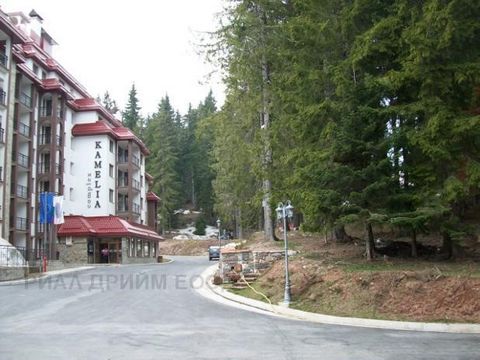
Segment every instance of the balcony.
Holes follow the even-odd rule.
[[[0,105],[6,106],[6,92],[2,89],[0,89]]]
[[[27,231],[28,224],[28,220],[26,218],[20,217],[16,217],[15,220],[15,229],[21,231]]]
[[[12,152],[12,160],[18,164],[16,165],[19,165],[23,167],[28,169],[29,165],[29,156],[26,155],[21,153]]]
[[[28,188],[25,186],[17,184],[18,185],[14,186],[14,194],[19,198],[27,200],[28,198]]]
[[[135,190],[140,191],[141,187],[140,186],[140,182],[137,180],[133,179],[132,182],[132,188]]]
[[[118,203],[117,210],[117,212],[121,213],[128,212],[128,205],[125,203]]]
[[[139,204],[133,203],[133,213],[139,215],[141,214],[141,208]]]
[[[32,108],[32,97],[27,94],[23,92],[21,92],[18,97],[19,102],[28,108]]]
[[[140,167],[140,160],[137,156],[133,155],[132,156],[132,163],[138,167]]]
[[[53,136],[49,134],[41,134],[39,137],[39,145],[50,145],[52,142],[52,138]],[[56,138],[55,144],[58,146],[61,146],[62,142],[62,138],[59,136],[54,137]]]
[[[2,53],[0,53],[0,64],[4,66],[4,67],[8,67],[8,56],[6,54]]]
[[[128,164],[128,156],[118,156],[117,160],[118,164]]]
[[[16,122],[16,129],[18,133],[28,138],[30,137],[30,126],[27,125],[21,122]]]
[[[42,106],[40,109],[40,117],[51,117],[53,113],[53,110],[51,106]],[[63,115],[63,111],[61,107],[58,107],[57,110],[56,114],[57,118],[61,119]]]
[[[117,183],[118,187],[128,187],[128,178],[126,177],[119,177]]]
[[[51,171],[51,166],[50,162],[41,162],[39,163],[38,164],[37,171],[39,175],[44,174],[49,174]],[[55,175],[60,175],[61,173],[61,165],[57,163],[55,165]]]

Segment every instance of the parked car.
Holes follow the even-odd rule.
[[[219,259],[220,257],[220,247],[218,246],[209,246],[208,250],[209,256],[209,261],[211,261],[213,259]]]

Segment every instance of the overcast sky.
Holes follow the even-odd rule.
[[[31,9],[35,9],[44,19],[44,28],[58,43],[54,51],[54,57],[78,80],[84,85],[92,96],[102,95],[107,89],[122,109],[125,105],[131,85],[135,83],[143,114],[155,112],[160,99],[167,93],[174,108],[185,114],[189,103],[195,106],[206,97],[211,88],[219,105],[224,99],[223,89],[218,74],[209,79],[208,74],[215,70],[209,64],[205,64],[195,45],[205,32],[214,30],[217,23],[215,17],[222,9],[223,0],[137,0],[133,1],[109,0],[84,0],[80,1],[58,0],[0,0],[1,7],[4,12],[23,11],[27,16]]]

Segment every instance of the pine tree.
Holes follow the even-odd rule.
[[[160,221],[161,228],[163,232],[175,226],[174,211],[181,204],[182,200],[180,189],[180,181],[178,171],[178,139],[176,119],[176,115],[170,103],[168,96],[165,96],[160,102],[156,113],[152,115],[146,130],[146,142],[151,151],[151,154],[147,162],[147,171],[155,178],[153,190],[157,192],[161,200],[159,205]]]
[[[105,91],[105,92],[102,99],[101,98],[100,103],[104,106],[107,111],[114,115],[119,111],[119,109],[115,100],[111,98],[111,97],[108,91]]]
[[[139,105],[139,101],[137,97],[137,92],[134,83],[129,92],[127,105],[126,105],[125,109],[122,113],[122,120],[124,125],[136,133],[139,130],[142,124],[142,119],[140,113],[141,108]]]
[[[218,30],[214,48],[209,53],[217,58],[228,73],[226,81],[229,91],[236,95],[239,88],[242,96],[236,98],[232,96],[230,102],[236,102],[243,101],[241,107],[249,107],[255,111],[248,113],[252,118],[244,121],[252,123],[262,131],[256,132],[256,161],[258,166],[252,167],[257,176],[263,180],[258,191],[261,196],[259,200],[263,209],[263,226],[266,239],[272,240],[274,236],[273,229],[271,203],[272,188],[271,183],[272,150],[270,129],[275,99],[272,96],[271,82],[276,70],[275,65],[276,60],[275,35],[276,26],[282,21],[285,4],[277,1],[265,0],[257,0],[249,1],[234,2],[226,11],[227,25]]]

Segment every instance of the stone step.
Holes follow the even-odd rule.
[[[238,282],[236,283],[233,285],[232,284],[232,289],[241,290],[247,288],[247,285],[245,284],[239,284]]]

